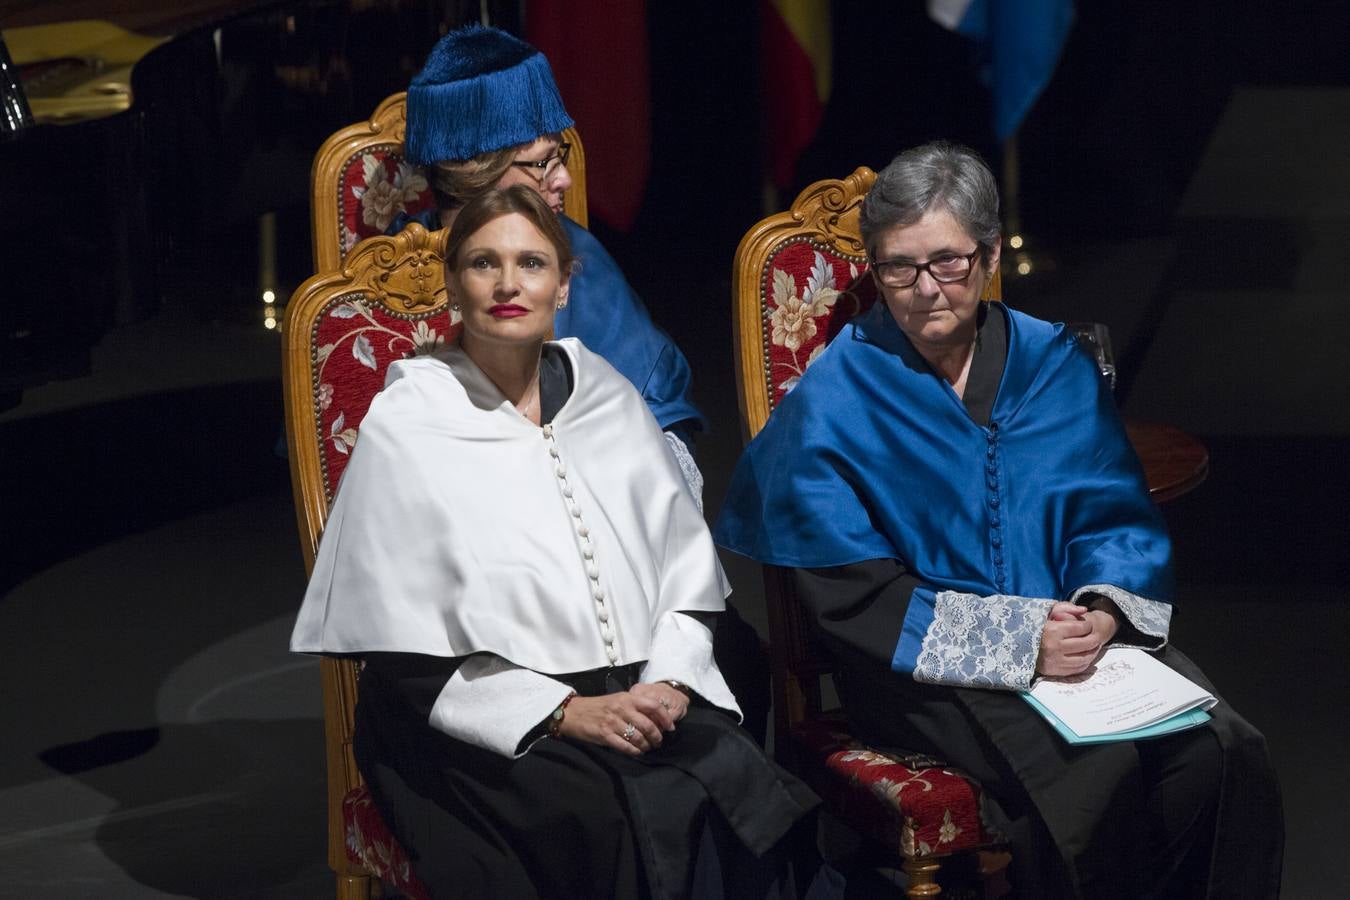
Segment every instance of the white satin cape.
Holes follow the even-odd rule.
[[[730,591],[707,529],[657,426],[641,397],[609,364],[573,338],[555,342],[571,363],[575,389],[552,422],[554,460],[543,430],[527,421],[457,346],[431,356],[391,363],[385,388],[371,404],[333,506],[292,638],[291,650],[310,653],[411,652],[451,658],[487,651],[528,670],[559,674],[647,660],[653,635],[668,612],[720,612]],[[579,521],[587,526],[613,630],[616,659],[607,652],[577,531]],[[562,464],[573,498],[564,498],[555,463]]]

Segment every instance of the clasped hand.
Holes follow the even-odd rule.
[[[1060,601],[1053,605],[1043,632],[1036,667],[1037,673],[1048,676],[1065,676],[1078,674],[1086,670],[1098,657],[1101,651],[1114,636],[1118,627],[1116,619],[1108,612],[1101,610],[1090,610],[1072,603]]]
[[[676,723],[686,716],[689,700],[681,691],[663,683],[641,683],[626,691],[591,697],[576,696],[567,706],[558,732],[564,737],[608,747],[628,755],[636,756],[660,746],[665,733],[674,731]]]

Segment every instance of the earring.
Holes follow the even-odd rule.
[[[451,306],[452,311],[456,312],[460,312],[460,303],[452,303]]]
[[[557,308],[562,309],[566,308],[567,304],[567,300],[563,300],[558,303]]]

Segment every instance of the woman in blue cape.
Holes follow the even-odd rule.
[[[719,545],[785,569],[836,659],[838,692],[858,735],[879,746],[901,746],[945,758],[983,784],[994,823],[1013,845],[1012,877],[1019,897],[1264,897],[1278,894],[1283,834],[1279,796],[1262,736],[1222,701],[1205,726],[1150,740],[1070,746],[1018,695],[1037,675],[1066,676],[1086,671],[1108,644],[1145,648],[1194,681],[1210,687],[1198,668],[1167,642],[1173,601],[1170,543],[1102,377],[1065,329],[979,299],[997,267],[1000,243],[996,184],[984,163],[968,149],[938,142],[904,152],[881,173],[862,207],[861,230],[882,301],[843,330],[781,404],[737,465],[714,535]]]

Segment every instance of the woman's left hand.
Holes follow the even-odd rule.
[[[1116,633],[1118,622],[1110,613],[1103,610],[1093,610],[1061,600],[1052,606],[1043,634],[1035,670],[1040,674],[1051,676],[1067,676],[1079,674],[1093,664]]]
[[[1085,619],[1092,624],[1093,638],[1099,638],[1100,647],[1104,650],[1116,634],[1119,628],[1119,623],[1116,617],[1106,610],[1094,609],[1086,612]]]
[[[687,714],[689,698],[679,690],[666,683],[639,683],[630,688],[630,693],[641,702],[650,703],[652,712],[648,714],[654,721],[658,721],[665,731],[673,731],[676,723]]]

